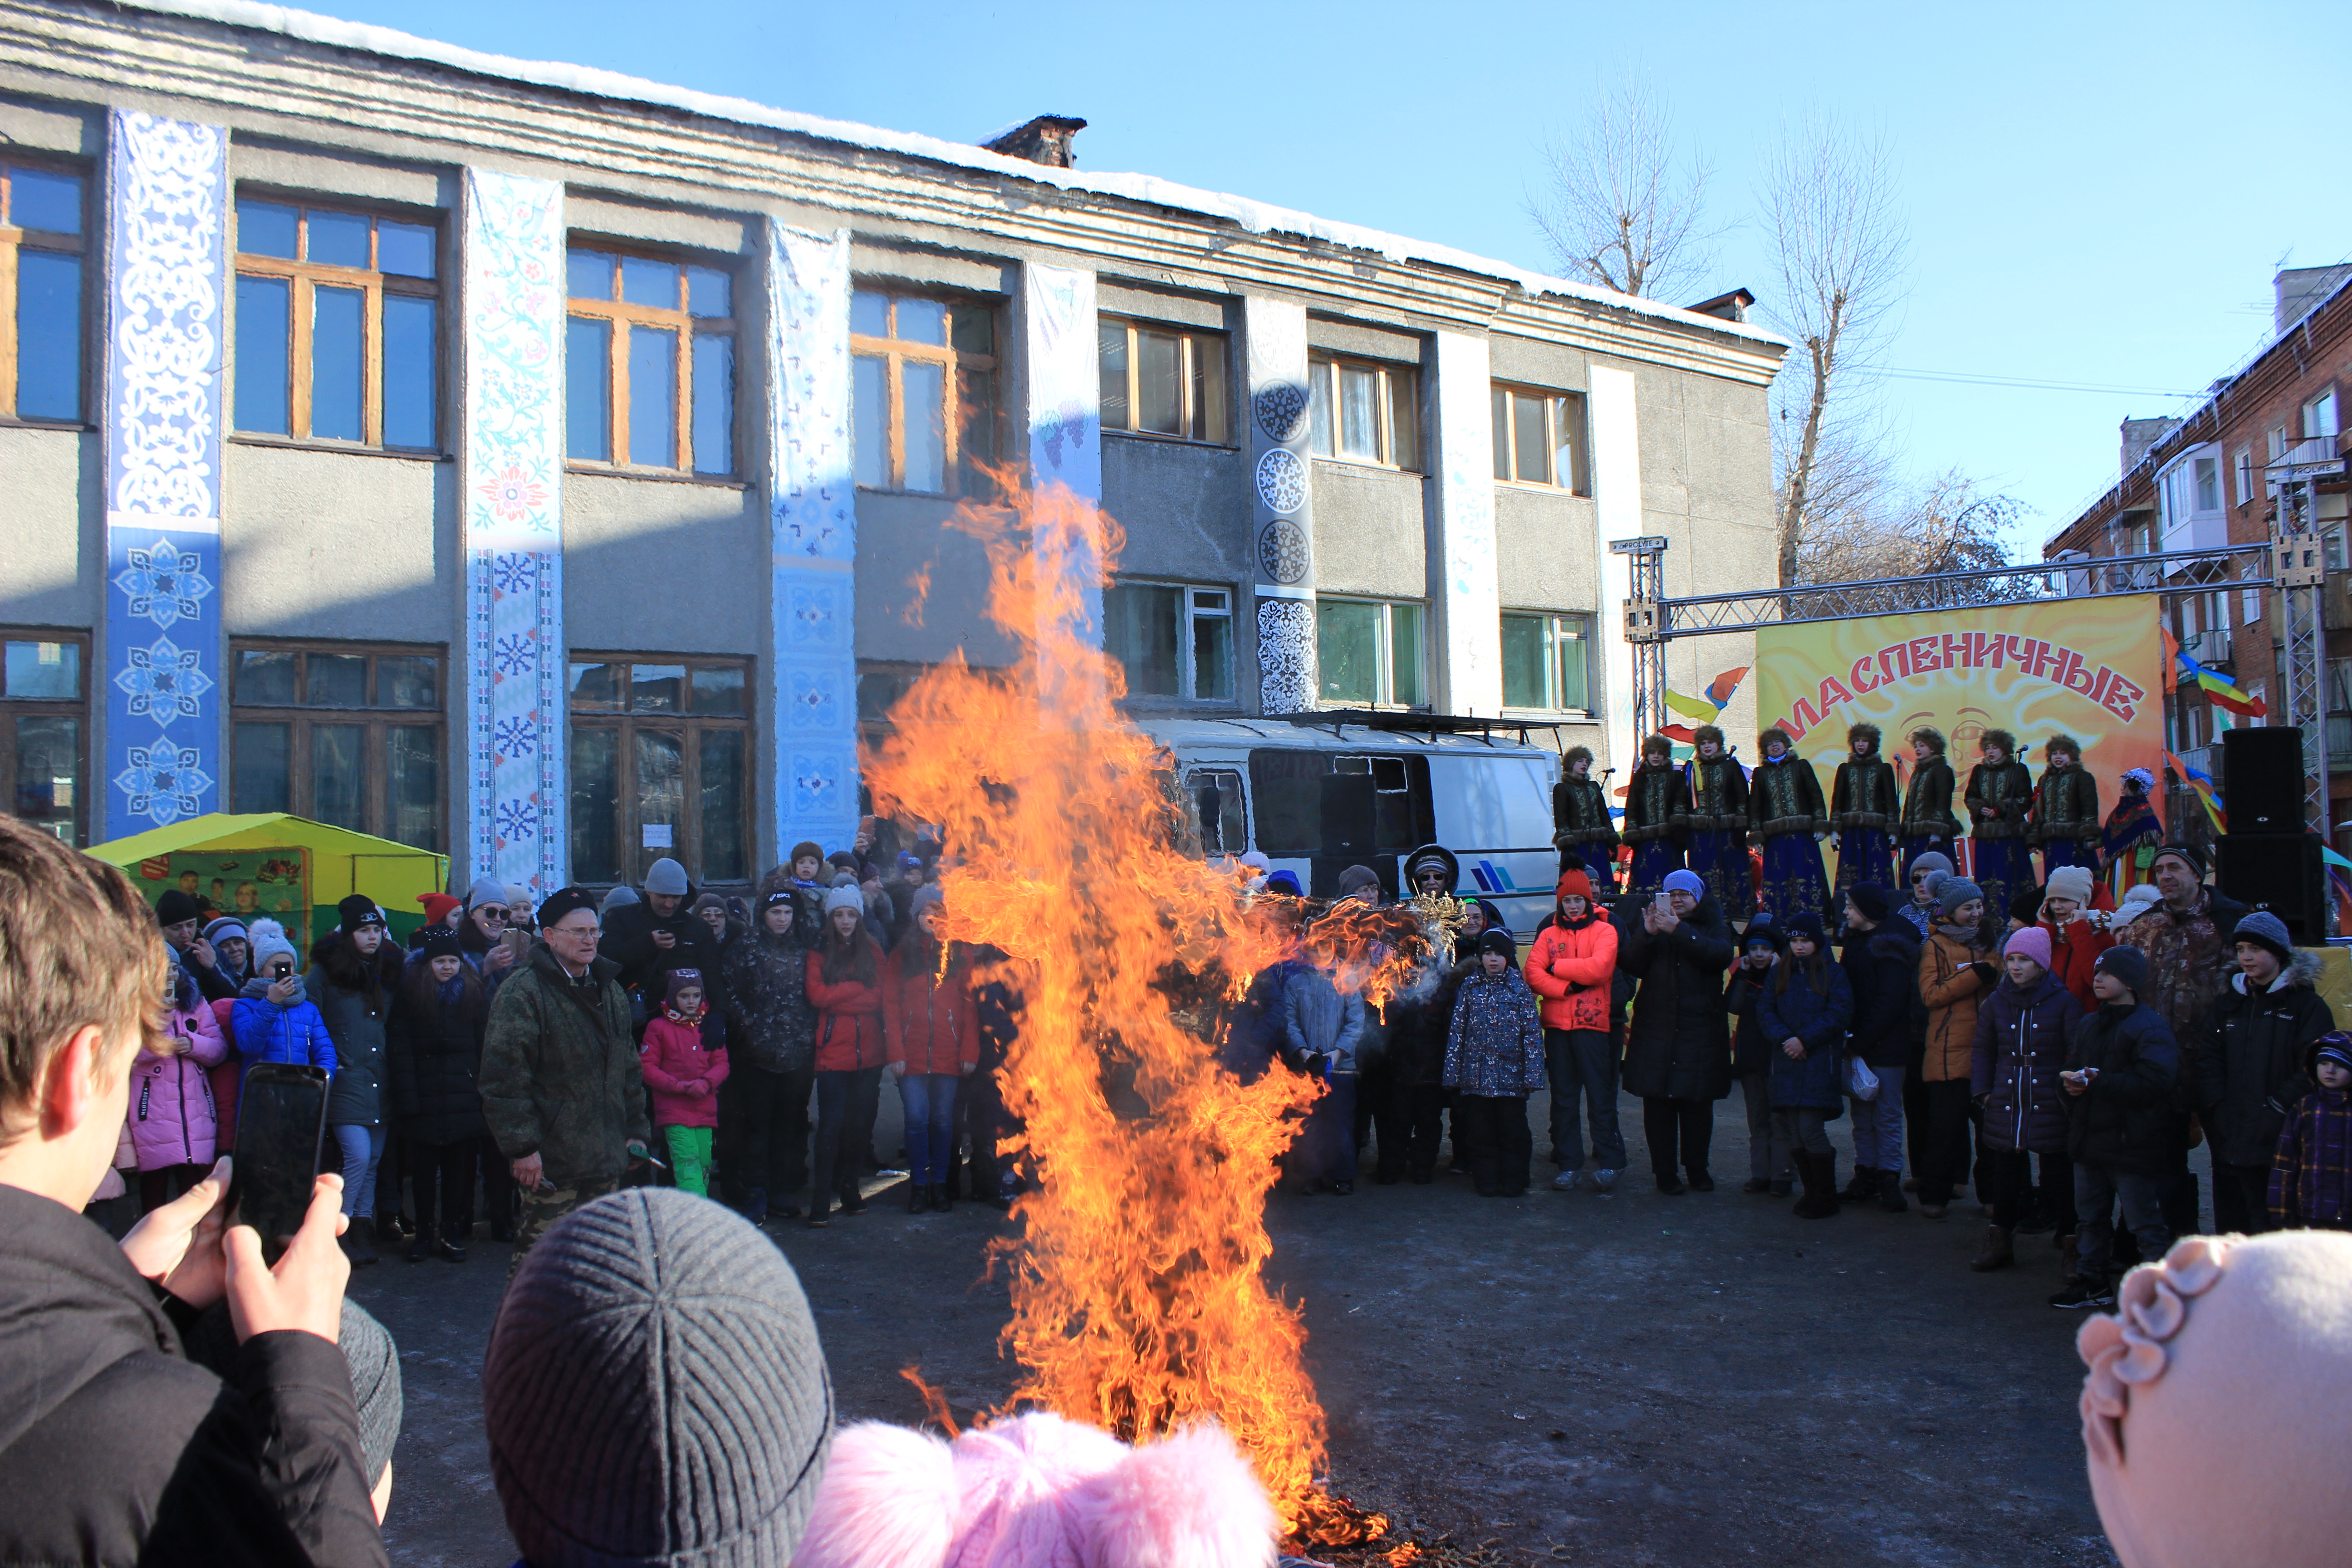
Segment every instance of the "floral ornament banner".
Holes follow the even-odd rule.
[[[1040,599],[1058,626],[1041,626],[1041,647],[1099,647],[1102,639],[1102,536],[1097,514],[1102,490],[1099,347],[1095,273],[1029,262],[1023,264],[1019,314],[1024,355],[1029,484],[1037,500],[1032,539],[1042,582],[1058,579],[1076,587],[1074,606],[1052,612],[1053,597]],[[1050,661],[1039,671],[1048,707],[1077,709],[1054,697],[1063,681],[1098,682],[1103,675],[1099,660],[1073,668]]]
[[[777,226],[772,230],[770,317],[776,340],[769,415],[775,467],[772,495],[772,613],[774,721],[778,740],[773,817],[779,856],[802,840],[814,841],[830,852],[851,847],[860,813],[856,747],[857,702],[853,618],[856,535],[851,426],[850,268],[846,230],[821,237]]]
[[[1463,715],[1498,715],[1503,706],[1497,534],[1494,506],[1493,441],[1490,355],[1486,339],[1442,331],[1435,335],[1437,465],[1438,490],[1435,516],[1445,583],[1437,625],[1444,684],[1444,710]]]
[[[462,230],[464,361],[462,390],[462,500],[467,580],[467,854],[470,875],[522,886],[535,903],[566,881],[566,649],[562,632],[561,505],[564,236],[562,186],[552,183],[470,167],[466,171]]]
[[[223,307],[227,273],[226,130],[119,110],[110,116],[105,387],[101,419],[108,529],[108,584],[105,628],[104,822],[90,825],[102,839],[119,838],[221,807],[220,478],[225,433]]]
[[[1314,708],[1318,693],[1311,481],[1309,367],[1304,307],[1246,295],[1244,305],[1247,404],[1244,426],[1252,483],[1251,521],[1260,708],[1265,713],[1299,711]]]

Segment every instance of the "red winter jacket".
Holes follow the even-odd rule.
[[[975,1069],[979,1058],[978,1025],[970,992],[968,965],[951,960],[944,976],[939,975],[936,948],[910,937],[891,954],[885,965],[883,1000],[887,1061],[905,1064],[907,1073],[951,1076]]]
[[[705,1044],[702,1022],[683,1021],[664,1011],[647,1022],[640,1054],[641,1068],[651,1103],[652,1121],[656,1127],[717,1127],[716,1090],[729,1075],[730,1066],[724,1046],[713,1049]],[[699,1090],[688,1087],[699,1081]]]
[[[818,1013],[814,1068],[819,1071],[844,1071],[880,1066],[886,1059],[881,984],[869,984],[852,978],[836,984],[824,981],[821,950],[808,952],[805,985],[807,999]],[[887,976],[886,960],[880,966]]]
[[[2085,921],[2076,920],[2062,929],[2045,917],[2037,922],[2052,942],[2051,971],[2065,987],[2086,1017],[2097,1011],[2099,1005],[2091,989],[2096,959],[2117,943],[2113,933],[2096,931]]]
[[[1525,979],[1540,998],[1541,1025],[1549,1028],[1607,1031],[1618,944],[1615,926],[1604,916],[1595,914],[1580,929],[1571,929],[1558,919],[1537,934],[1525,964]]]

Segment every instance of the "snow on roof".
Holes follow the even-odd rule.
[[[777,109],[738,98],[703,93],[594,68],[482,53],[383,27],[251,0],[128,0],[122,7],[274,32],[305,42],[412,60],[587,96],[650,104],[841,143],[1224,219],[1251,234],[1279,233],[1375,254],[1392,263],[1429,265],[1504,280],[1531,294],[1573,299],[1770,346],[1787,347],[1786,340],[1765,330],[1513,266],[1447,247],[1327,219],[1236,195],[1204,191],[1150,175],[1056,169],[929,136],[885,130]]]

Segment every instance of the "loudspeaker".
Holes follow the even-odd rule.
[[[2266,907],[2285,923],[2296,944],[2316,946],[2329,935],[2328,906],[2321,840],[2313,833],[2240,835],[2235,829],[2235,800],[2230,802],[2232,831],[2218,839],[2217,883],[2221,895],[2248,905]]]
[[[2302,728],[2294,726],[2236,728],[2224,732],[2221,788],[2231,836],[2302,834],[2305,826],[2304,802],[2305,778]]]

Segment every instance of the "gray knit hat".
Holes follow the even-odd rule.
[[[909,901],[909,918],[919,917],[924,909],[934,905],[944,907],[945,898],[943,891],[937,885],[927,885],[915,891]]]
[[[2271,951],[2283,965],[2290,962],[2294,954],[2292,938],[2286,926],[2277,916],[2265,910],[2258,910],[2247,914],[2237,922],[2232,934],[2232,941],[2256,943]]]
[[[822,912],[827,919],[837,909],[851,909],[863,916],[866,911],[866,900],[854,878],[848,881],[834,887],[824,894],[822,903]]]
[[[1950,858],[1939,852],[1928,851],[1913,858],[1908,869],[1908,876],[1915,878],[1927,872],[1936,871],[1949,875],[1956,869]]]
[[[662,1564],[712,1568],[787,1568],[813,1506],[833,1429],[833,1394],[814,1320],[794,1273],[772,1243],[725,1206],[680,1190],[646,1187],[608,1194],[565,1216],[524,1257],[500,1306],[482,1369],[485,1421],[495,1482],[514,1539],[532,1568]]]
[[[468,910],[488,904],[509,906],[509,899],[506,885],[491,878],[484,877],[474,879],[466,897],[466,906]]]
[[[1953,918],[1960,907],[1972,900],[1981,900],[1984,895],[1979,885],[1964,878],[1955,876],[1947,878],[1936,889],[1940,916],[1948,921]]]
[[[673,858],[665,857],[656,860],[647,870],[643,880],[644,890],[646,894],[682,897],[689,890],[690,883],[684,868]]]

